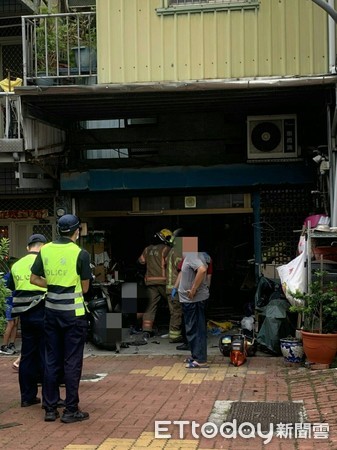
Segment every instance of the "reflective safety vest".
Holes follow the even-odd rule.
[[[36,258],[36,253],[29,253],[20,259],[12,266],[11,271],[15,286],[15,290],[13,294],[13,306],[11,314],[13,318],[15,317],[24,312],[25,312],[39,304],[43,299],[46,292],[45,288],[38,287],[30,283],[31,268]]]
[[[75,316],[82,316],[86,313],[85,308],[81,282],[80,276],[77,272],[77,261],[81,248],[73,242],[62,244],[52,242],[43,246],[40,251],[41,257],[43,264],[44,272],[47,283],[47,296],[45,306],[50,309],[66,312],[73,312]]]

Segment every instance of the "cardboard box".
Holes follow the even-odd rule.
[[[94,269],[94,274],[97,282],[102,282],[106,281],[106,270],[103,264],[99,264],[101,265],[97,265]]]
[[[276,269],[276,268],[280,266],[281,265],[273,264],[265,264],[261,265],[261,272],[265,278],[274,279],[279,280],[279,275]]]
[[[100,243],[95,243],[93,246],[94,255],[95,254],[100,254],[104,252],[104,242]]]

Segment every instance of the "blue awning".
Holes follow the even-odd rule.
[[[243,164],[221,165],[208,167],[198,166],[179,166],[158,168],[126,169],[92,169],[82,172],[62,172],[60,179],[61,191],[99,191],[163,189],[184,188],[227,187],[244,187],[261,185],[302,184],[311,184],[314,180],[315,174],[312,168],[308,167],[301,162],[287,162],[275,164]]]

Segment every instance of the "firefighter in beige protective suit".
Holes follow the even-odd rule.
[[[142,327],[143,331],[152,335],[154,334],[153,327],[154,322],[159,302],[162,298],[167,302],[166,289],[166,269],[165,265],[167,256],[170,249],[170,240],[172,236],[172,232],[167,229],[163,229],[155,234],[153,243],[146,247],[138,259],[139,264],[146,265],[146,271],[144,279],[147,291],[148,303],[145,311],[143,317]]]

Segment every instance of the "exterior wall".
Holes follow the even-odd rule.
[[[97,22],[99,47],[98,52],[98,73],[100,83],[118,83],[145,82],[254,77],[291,76],[302,76],[328,73],[328,14],[310,0],[261,0],[259,7],[255,9],[223,10],[164,15],[157,13],[156,9],[163,7],[163,0],[97,0]]]

